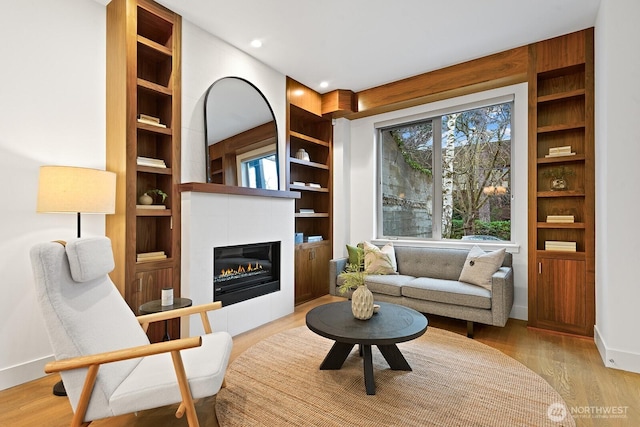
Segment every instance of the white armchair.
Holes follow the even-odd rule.
[[[212,333],[206,312],[220,307],[220,302],[143,316],[136,318],[108,276],[114,265],[110,239],[104,237],[76,239],[67,243],[51,242],[36,245],[30,252],[35,279],[37,296],[45,321],[56,360],[45,366],[46,373],[60,372],[66,391],[74,412],[72,426],[87,425],[93,420],[179,403],[176,416],[180,417],[186,413],[189,426],[199,426],[193,399],[216,395],[222,385],[232,346],[231,336],[226,332]],[[145,332],[149,322],[200,313],[206,334],[202,336],[150,344]]]

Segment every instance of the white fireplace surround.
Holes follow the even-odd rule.
[[[194,305],[213,301],[213,248],[217,246],[226,246],[268,241],[281,241],[281,287],[280,291],[261,296],[225,307],[209,314],[213,330],[224,330],[235,336],[293,312],[294,306],[294,199],[273,197],[262,197],[232,194],[205,193],[189,191],[182,193],[182,249],[181,296],[191,298]],[[183,321],[182,326],[183,336],[187,334],[192,336],[204,333],[201,322],[191,321]]]

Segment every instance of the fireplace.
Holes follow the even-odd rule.
[[[214,301],[221,301],[226,306],[280,290],[280,241],[220,247],[214,247],[214,265],[213,290]]]

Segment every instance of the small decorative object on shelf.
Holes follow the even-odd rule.
[[[308,153],[307,153],[305,149],[301,148],[296,152],[296,158],[300,160],[310,161],[310,158]]]
[[[149,195],[146,193],[145,193],[141,195],[138,200],[139,205],[152,205],[153,201],[153,198]]]
[[[167,198],[168,197],[166,193],[159,189],[153,189],[145,192],[139,199],[139,203],[142,205],[149,205],[153,204],[154,199],[153,196],[159,196],[161,199],[161,203],[164,203]]]
[[[550,182],[549,186],[551,191],[562,191],[568,189],[568,184],[566,178],[574,174],[573,170],[563,166],[561,167],[548,169],[543,172],[543,177],[550,178]]]

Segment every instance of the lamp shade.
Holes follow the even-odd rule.
[[[70,212],[77,213],[96,213],[113,214],[115,209],[116,174],[108,171],[87,168],[64,166],[40,166],[37,206],[36,212],[59,213]]]

